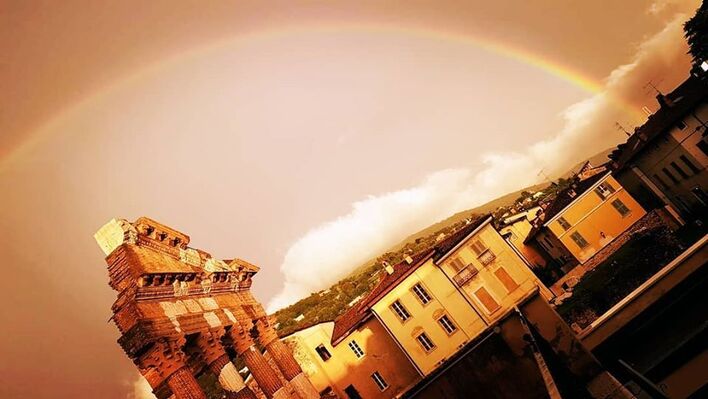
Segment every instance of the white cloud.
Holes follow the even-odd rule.
[[[132,392],[129,392],[126,399],[157,399],[152,392],[152,389],[146,379],[140,375],[138,375],[135,381],[132,382]]]
[[[461,169],[440,171],[429,175],[418,185],[409,189],[372,196],[354,204],[348,214],[310,230],[290,247],[281,266],[285,281],[283,289],[268,305],[268,310],[273,311],[288,305],[312,292],[326,288],[346,275],[355,267],[378,255],[405,237],[456,212],[473,207],[503,194],[540,182],[538,173],[542,167],[549,174],[561,173],[583,159],[624,140],[624,134],[616,129],[615,121],[627,125],[639,122],[636,112],[632,116],[628,116],[629,103],[635,110],[640,105],[654,106],[655,102],[647,93],[645,86],[649,80],[663,79],[662,86],[669,89],[685,78],[690,67],[683,38],[682,25],[689,15],[677,13],[662,30],[639,45],[632,61],[615,69],[606,80],[604,91],[569,107],[562,114],[565,121],[563,129],[555,136],[532,145],[523,152],[482,154],[483,167],[476,171]]]

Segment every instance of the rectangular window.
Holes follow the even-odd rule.
[[[474,294],[477,299],[482,303],[487,310],[488,313],[492,313],[499,308],[499,305],[494,299],[491,295],[484,287],[480,287]]]
[[[479,256],[488,249],[484,242],[480,239],[478,239],[471,244],[471,247],[474,252],[477,256]]]
[[[631,213],[630,209],[620,200],[619,199],[615,199],[615,200],[611,202],[612,205],[618,212],[622,217],[625,217]]]
[[[435,348],[435,344],[433,342],[427,335],[425,332],[423,332],[417,336],[416,339],[426,353],[431,351]]]
[[[679,181],[668,169],[664,168],[662,170],[667,177],[674,183],[678,183]]]
[[[432,299],[423,286],[419,283],[418,283],[413,286],[412,290],[420,302],[424,305],[429,303]]]
[[[683,121],[678,121],[675,126],[680,130],[682,130],[686,129],[687,126],[685,122]]]
[[[378,371],[375,371],[371,376],[371,377],[376,384],[380,391],[382,391],[382,392],[388,388],[388,384],[387,383],[383,378]]]
[[[494,272],[494,273],[497,278],[503,284],[506,289],[509,294],[516,289],[518,285],[503,267],[501,267]]]
[[[701,170],[691,161],[685,155],[681,155],[680,158],[683,163],[693,172],[691,173],[698,174]]]
[[[708,142],[704,139],[697,143],[697,147],[707,156],[708,156]]]
[[[653,176],[658,183],[665,189],[667,189],[669,188],[667,184],[661,179],[659,175],[655,174]]]
[[[459,258],[456,257],[451,259],[450,264],[456,273],[462,270],[465,266],[464,262]]]
[[[457,331],[457,328],[453,321],[446,315],[444,315],[438,319],[438,322],[445,332],[449,335]]]
[[[331,355],[324,345],[321,344],[316,347],[316,351],[323,361],[328,361],[331,357]]]
[[[576,231],[570,235],[571,239],[577,244],[580,249],[584,248],[588,246],[588,243],[581,234]]]
[[[610,196],[610,195],[616,191],[613,186],[608,183],[610,182],[604,182],[599,185],[599,186],[595,188],[594,192],[603,200]]]
[[[399,300],[395,300],[390,306],[392,310],[397,316],[401,322],[404,322],[410,318],[410,314],[405,307],[401,304]]]
[[[680,176],[684,178],[684,179],[689,177],[689,176],[684,170],[679,167],[679,165],[672,161],[670,164],[670,165]]]
[[[357,358],[360,358],[364,356],[364,352],[354,339],[347,344],[354,353]]]
[[[558,223],[565,231],[569,230],[571,226],[570,223],[562,216],[557,219]]]

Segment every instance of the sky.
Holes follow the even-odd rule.
[[[256,296],[273,311],[330,284],[410,234],[454,213],[540,181],[539,170],[556,173],[623,140],[615,121],[630,129],[643,121],[642,107],[657,108],[648,81],[667,92],[688,75],[689,62],[680,27],[698,5],[698,1],[468,1],[406,2],[258,1],[221,2],[125,1],[110,5],[87,1],[0,1],[0,237],[5,305],[0,310],[4,329],[0,344],[0,398],[146,398],[133,365],[116,344],[118,332],[108,320],[116,295],[107,285],[107,270],[92,233],[111,218],[148,216],[191,235],[191,244],[221,258],[241,257],[262,267],[252,286]]]

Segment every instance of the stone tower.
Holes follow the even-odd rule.
[[[116,219],[110,221],[95,234],[95,239],[106,255],[111,287],[119,293],[112,308],[114,321],[121,334],[118,342],[146,379],[159,399],[169,398],[171,394],[177,399],[207,399],[195,377],[204,372],[213,372],[229,398],[256,398],[255,394],[248,388],[232,362],[232,356],[240,357],[267,398],[295,398],[308,399],[320,397],[305,375],[289,350],[278,338],[262,306],[250,292],[252,277],[259,271],[258,267],[240,259],[226,260],[215,259],[208,253],[188,246],[189,236],[143,216],[133,223]],[[278,372],[265,359],[256,344],[264,348],[272,355]]]

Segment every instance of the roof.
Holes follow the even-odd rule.
[[[608,175],[605,173],[601,173],[588,177],[587,179],[578,181],[557,194],[555,198],[543,212],[545,221],[549,221],[584,193],[598,182]]]
[[[613,161],[612,166],[615,170],[622,169],[654,139],[668,132],[670,128],[694,109],[696,104],[706,100],[708,96],[708,83],[696,77],[691,76],[669,94],[656,96],[660,107],[644,124],[635,130],[634,134],[629,137],[625,143],[619,145],[609,156]]]
[[[580,196],[597,183],[608,175],[608,173],[599,173],[582,180],[578,181],[565,189],[559,192],[550,204],[545,209],[541,215],[542,220],[538,223],[533,225],[527,236],[524,240],[524,244],[528,244],[539,231],[543,228],[543,224],[547,221],[549,221],[563,210]],[[576,193],[573,196],[572,192]]]
[[[412,256],[412,263],[403,261],[393,266],[393,273],[382,273],[382,279],[363,300],[336,319],[332,335],[332,345],[336,345],[353,330],[371,317],[370,306],[387,294],[396,286],[432,257],[436,262],[453,249],[471,233],[491,219],[489,214],[478,218],[473,222],[465,226],[430,249],[422,251]]]
[[[369,319],[372,315],[369,311],[369,304],[374,302],[387,293],[402,280],[414,271],[427,260],[432,253],[431,249],[412,256],[413,262],[409,264],[404,260],[393,267],[393,273],[380,273],[383,277],[370,293],[363,300],[336,319],[332,335],[332,344],[335,345],[348,334],[362,323]]]

